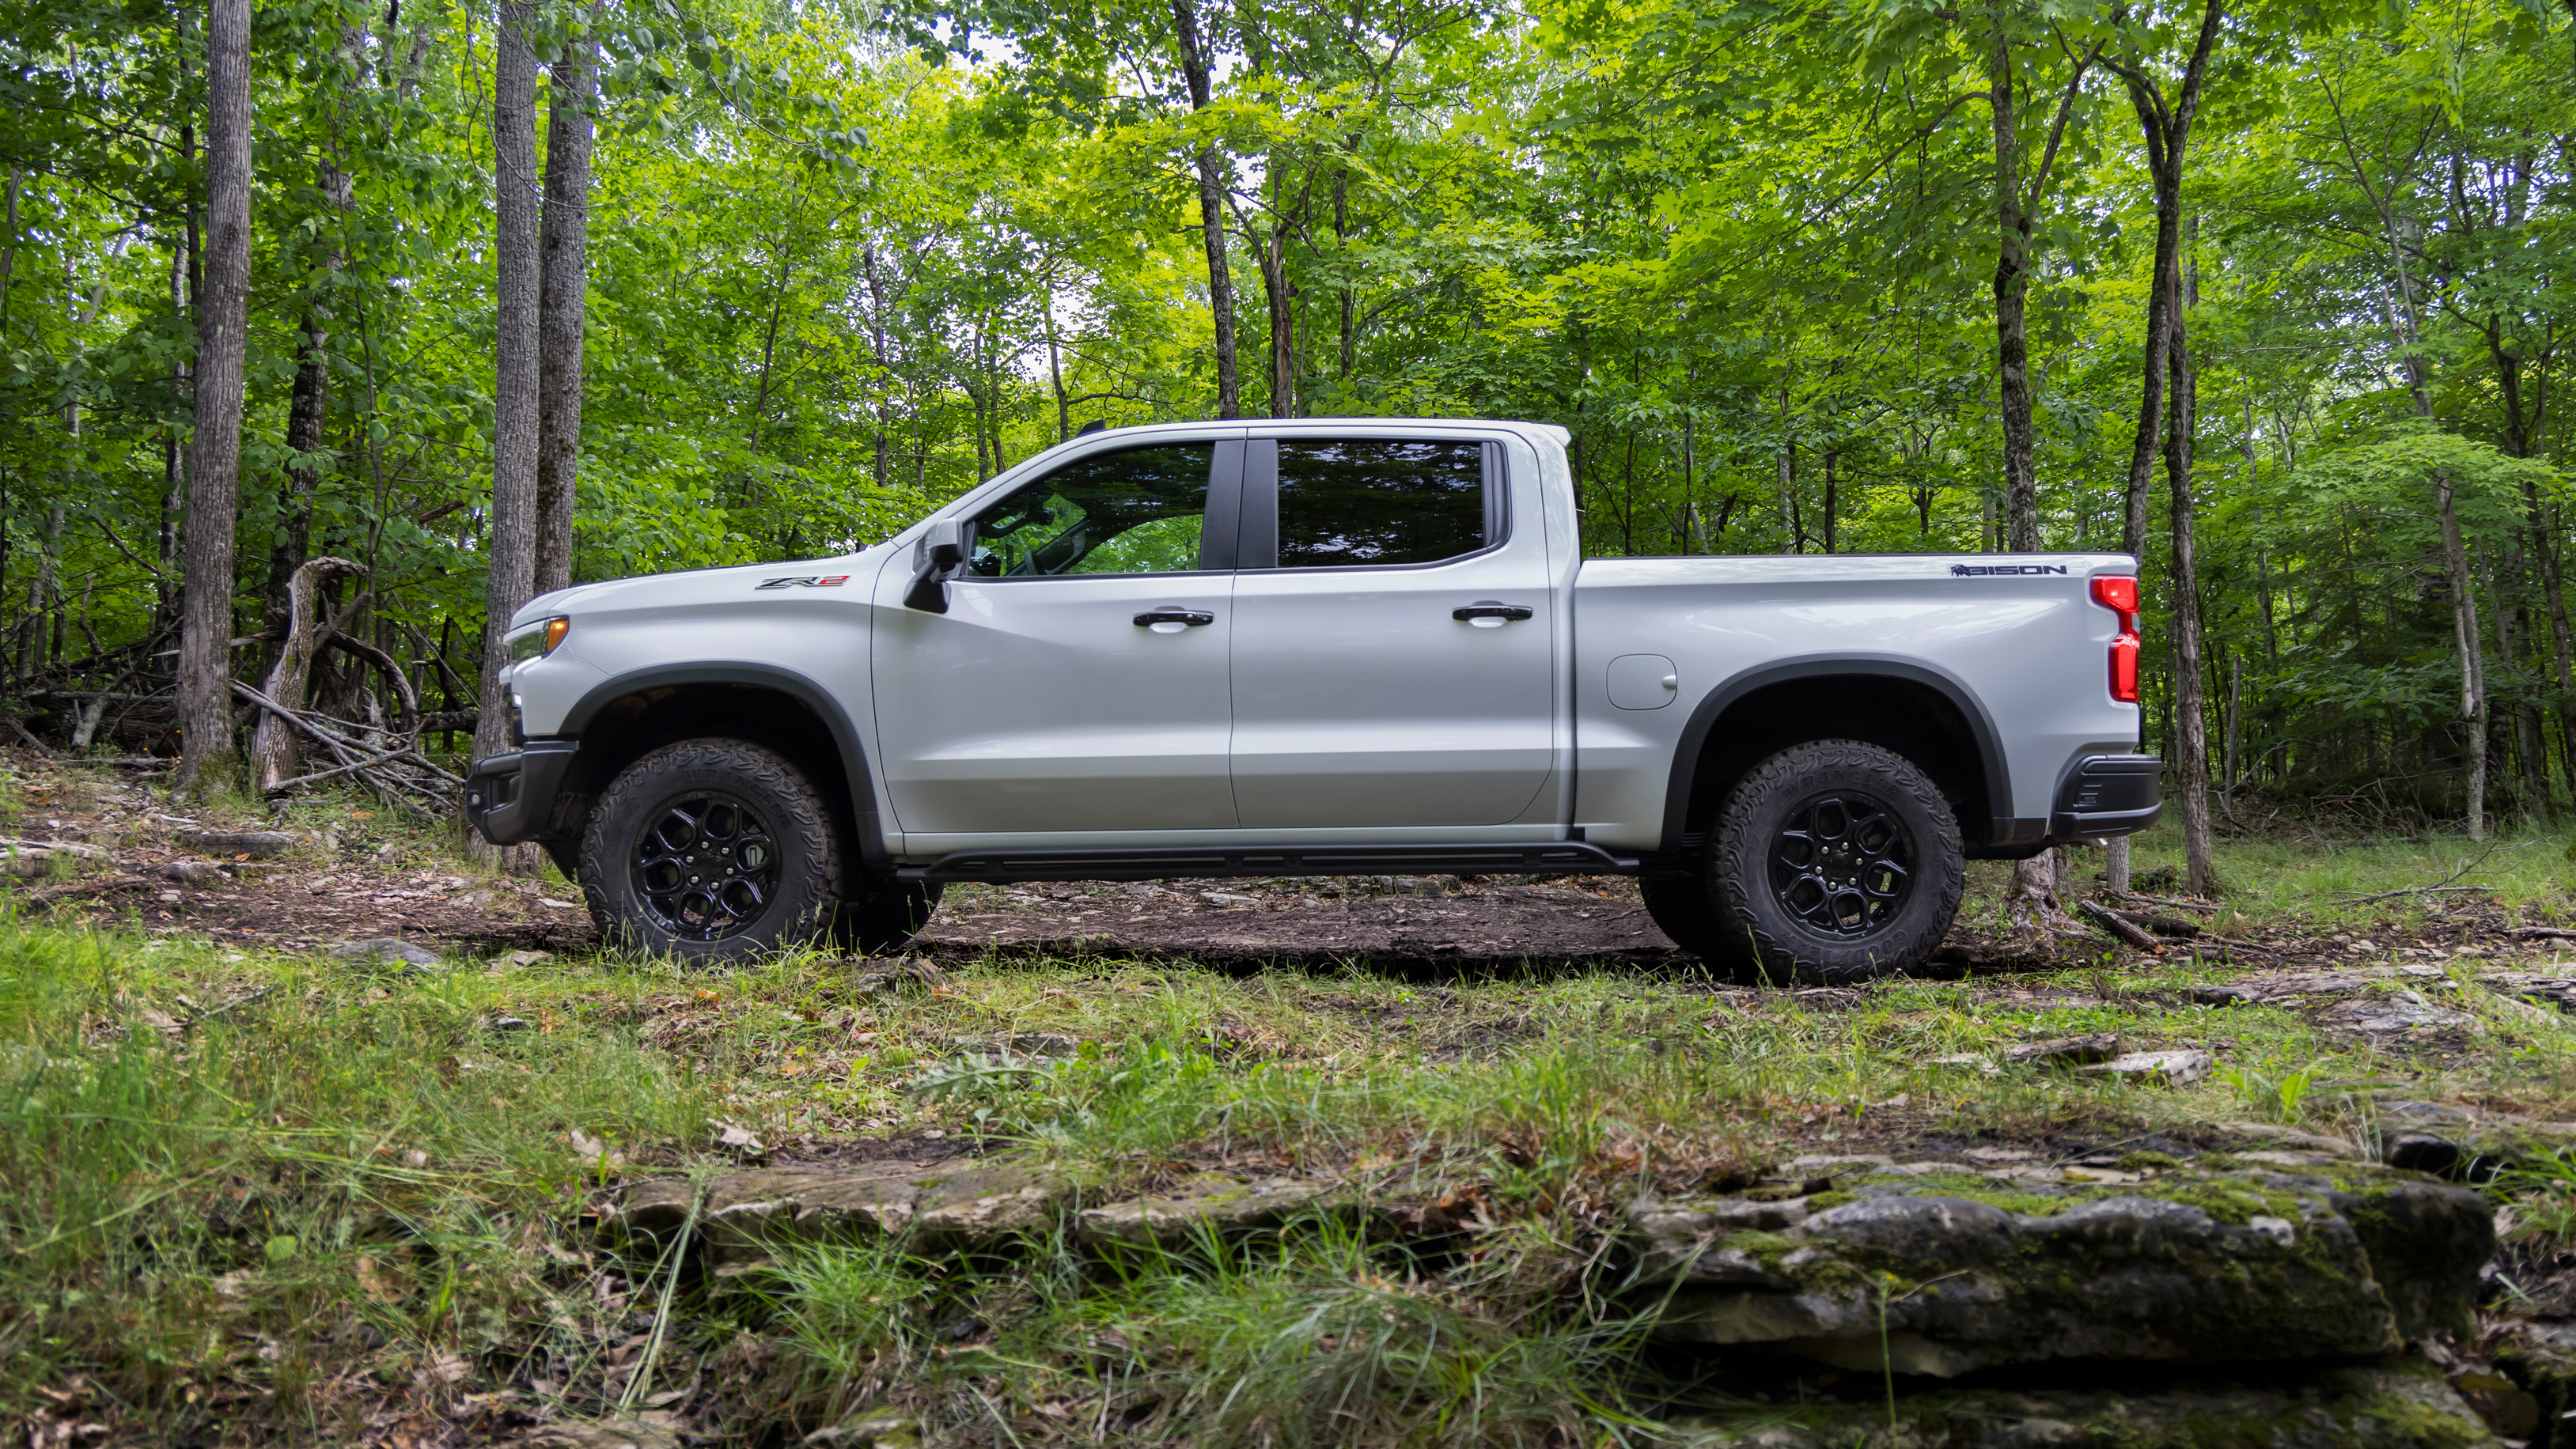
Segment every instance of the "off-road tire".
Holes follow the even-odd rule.
[[[1676,940],[1726,976],[1749,983],[1842,985],[1912,969],[1940,947],[1957,913],[1966,874],[1961,839],[1952,810],[1932,780],[1910,761],[1885,748],[1856,741],[1830,739],[1791,747],[1759,763],[1729,791],[1694,886],[1706,915],[1667,897],[1667,908],[1697,940]],[[1821,797],[1869,802],[1902,832],[1907,884],[1884,920],[1856,925],[1846,934],[1828,935],[1803,923],[1783,899],[1774,875],[1775,850],[1797,819]]]
[[[796,766],[772,750],[738,739],[706,738],[677,742],[652,751],[626,767],[599,798],[582,839],[579,879],[590,914],[607,939],[638,949],[710,965],[740,961],[818,937],[841,915],[843,867],[839,833],[824,798]],[[677,803],[709,792],[739,801],[760,817],[777,849],[776,881],[762,910],[719,939],[699,940],[667,930],[636,884],[636,859],[645,835]]]
[[[929,920],[945,890],[942,884],[898,880],[888,877],[880,879],[876,893],[862,902],[845,903],[833,928],[834,941],[843,949],[858,955],[884,954],[910,941]]]

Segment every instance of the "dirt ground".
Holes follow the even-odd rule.
[[[276,819],[248,810],[176,808],[153,777],[69,771],[22,749],[7,756],[8,838],[29,844],[65,842],[104,853],[8,889],[22,907],[70,920],[298,950],[387,937],[477,955],[520,949],[581,950],[598,936],[570,885],[477,872],[431,835],[359,804]],[[1531,969],[1684,968],[1689,962],[1652,923],[1633,880],[1614,877],[1379,877],[953,886],[915,948],[946,960],[1038,956],[1185,959],[1213,966],[1336,969],[1356,963],[1397,975]],[[2287,921],[2168,941],[2167,956],[2291,973],[2460,963],[2531,970],[2562,962],[2572,941],[2524,927],[2496,905],[2456,904],[2406,925],[2386,915],[2366,934]],[[2071,935],[2044,954],[1964,913],[1949,942],[1918,975],[1947,980],[2062,967],[2074,961],[2143,956],[2100,935]],[[297,834],[299,843],[271,860],[206,851],[189,832],[276,829]],[[2203,920],[2183,907],[2146,907],[2159,916]]]

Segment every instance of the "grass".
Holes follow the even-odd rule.
[[[2576,1116],[2576,1031],[2479,986],[2468,969],[2387,984],[2475,1014],[2485,1026],[2465,1055],[2394,1055],[2285,1006],[2194,1006],[2187,991],[2230,974],[2184,957],[2122,968],[2100,958],[1995,982],[1890,981],[1857,993],[1718,992],[1687,976],[1603,972],[1399,981],[1364,972],[1239,974],[1101,958],[955,965],[953,989],[861,993],[847,964],[804,952],[713,975],[616,954],[411,971],[0,921],[0,1302],[0,1419],[76,1412],[123,1442],[326,1442],[471,1413],[602,1420],[681,1411],[743,1439],[798,1434],[892,1404],[989,1443],[1083,1442],[1104,1431],[1208,1445],[1632,1442],[1677,1387],[1652,1373],[1601,1231],[1639,1186],[1744,1179],[1792,1152],[1876,1151],[1924,1140],[2134,1145],[2217,1118],[2348,1127],[2375,1085],[2528,1104],[2542,1115]],[[1427,1175],[1472,1189],[1491,1223],[1475,1253],[1424,1254],[1325,1229],[1102,1260],[1055,1241],[1015,1266],[913,1257],[886,1245],[807,1251],[731,1279],[604,1251],[588,1214],[601,1183],[622,1174],[720,1172],[726,1123],[782,1146],[902,1133],[1026,1145],[1103,1188],[1153,1183],[1209,1161]],[[2230,933],[2306,918],[2350,934],[2416,907],[2334,908],[2331,898],[2438,879],[2464,851],[2444,842],[2323,852],[2259,843],[2226,848]],[[2006,1062],[2017,1042],[2111,1030],[2133,1049],[2191,1045],[2217,1051],[2229,1071],[2190,1089],[2129,1086]],[[2565,910],[2562,851],[2546,840],[2488,861],[2505,907],[2537,920]],[[2564,1172],[2500,1180],[2535,1232],[2576,1235]],[[2168,860],[2161,836],[2139,850],[2141,870]]]

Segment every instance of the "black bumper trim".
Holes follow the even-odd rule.
[[[1527,844],[1361,845],[1298,847],[1211,847],[1200,849],[973,850],[954,852],[929,865],[902,868],[897,875],[905,880],[1006,882],[1413,873],[1424,874],[1634,874],[1640,862],[1582,842],[1559,841]]]
[[[467,777],[465,814],[470,824],[494,845],[512,845],[539,839],[550,827],[557,799],[579,748],[577,740],[529,740],[518,750],[500,753],[474,761]]]
[[[2090,756],[2076,762],[2062,785],[2049,824],[2049,835],[2057,840],[2093,839],[2147,830],[2161,815],[2163,760],[2149,754]]]

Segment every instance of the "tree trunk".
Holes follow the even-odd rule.
[[[495,75],[494,128],[496,151],[496,298],[495,417],[486,609],[475,754],[496,754],[512,745],[512,711],[499,677],[512,616],[531,595],[534,575],[539,356],[540,220],[534,145],[535,62],[529,39],[534,5],[522,0],[501,6]]]
[[[317,598],[324,581],[364,575],[363,566],[348,560],[327,556],[303,562],[288,579],[284,645],[261,690],[272,701],[289,710],[305,708],[311,669],[330,632],[318,615]],[[250,749],[253,790],[263,793],[301,772],[300,732],[273,714],[262,709],[254,726]]]
[[[2172,573],[2170,581],[2175,621],[2175,703],[2179,732],[2178,782],[2185,851],[2185,892],[2206,897],[2216,889],[2209,803],[2209,761],[2195,547],[2196,506],[2192,478],[2196,416],[2196,375],[2188,348],[2186,314],[2196,302],[2196,285],[2179,291],[2171,307],[2169,417],[2164,449],[2171,511]]]
[[[244,395],[244,370],[250,261],[251,119],[248,53],[251,27],[250,0],[209,0],[205,282],[197,324],[195,448],[186,529],[183,622],[177,688],[184,753],[179,786],[199,794],[227,781],[237,766],[232,714],[230,649],[236,504]]]
[[[549,124],[540,245],[538,394],[539,398],[533,591],[540,594],[562,589],[571,583],[575,538],[576,481],[582,412],[587,208],[591,188],[594,99],[598,64],[598,14],[594,5],[591,30],[556,67]]]
[[[1275,418],[1291,418],[1298,414],[1294,349],[1294,320],[1290,284],[1285,274],[1285,227],[1274,227],[1262,240],[1257,256],[1263,280],[1268,313],[1270,415]]]
[[[2224,12],[2224,0],[2206,0],[2201,27],[2175,103],[2169,108],[2155,82],[2145,72],[2107,57],[2102,62],[2121,76],[2140,122],[2148,169],[2154,185],[2157,228],[2143,346],[2142,395],[2125,489],[2122,550],[2142,562],[2148,531],[2148,496],[2166,408],[2164,392],[2169,370],[2178,289],[2181,224],[2181,188],[2187,146],[2207,68]],[[2130,888],[2130,841],[2124,835],[2111,842],[2107,872],[2111,890],[2124,895]],[[2173,747],[2169,730],[2165,748]]]
[[[1242,416],[1237,356],[1235,304],[1228,266],[1225,221],[1226,182],[1220,151],[1210,143],[1196,157],[1202,232],[1208,272],[1218,379],[1217,417],[1231,420]],[[1184,71],[1194,111],[1203,112],[1211,105],[1210,63],[1193,0],[1173,0],[1172,8]]]
[[[308,549],[314,496],[327,463],[324,457],[329,386],[327,308],[308,307],[299,331],[298,364],[292,387],[285,442],[294,457],[287,465],[286,487],[281,500],[279,527],[267,564],[265,616],[268,629],[282,634],[289,624],[289,594],[292,578],[303,563]]]
[[[2484,798],[2488,768],[2487,703],[2483,680],[2481,626],[2477,616],[2468,559],[2455,508],[2452,482],[2447,469],[2436,469],[2434,476],[2438,519],[2452,595],[2456,646],[2460,663],[2462,720],[2468,735],[2467,830],[2472,841],[2485,839]]]
[[[2008,42],[1998,25],[1988,56],[1990,110],[1993,114],[1998,255],[1993,284],[1998,345],[1998,370],[2007,524],[2006,550],[2031,553],[2039,548],[2033,407],[2028,379],[2025,310],[2028,265],[2026,221],[2021,204],[2021,153],[2014,102],[2014,76]]]

